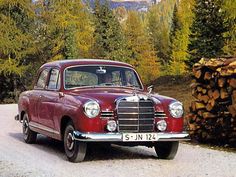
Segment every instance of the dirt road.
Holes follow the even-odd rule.
[[[56,177],[67,177],[74,176],[78,177],[83,176],[90,177],[119,177],[123,176],[132,177],[156,177],[160,176],[171,177],[201,177],[205,176],[214,177],[236,177],[236,153],[223,152],[186,144],[180,144],[179,152],[174,160],[170,161],[156,159],[154,149],[142,147],[129,147],[113,146],[110,148],[98,147],[90,146],[85,162],[75,164],[67,161],[63,151],[63,144],[40,135],[36,144],[30,145],[24,143],[23,140],[21,130],[21,124],[14,120],[14,116],[17,112],[17,105],[0,105],[0,177],[35,177],[39,176]]]

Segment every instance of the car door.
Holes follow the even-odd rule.
[[[46,86],[49,70],[48,68],[45,68],[39,72],[39,75],[35,85],[33,91],[27,93],[30,100],[29,109],[29,111],[28,111],[30,115],[31,121],[34,122],[38,123],[39,122],[38,113],[39,112],[38,108],[40,96],[42,95],[42,90],[43,92]]]
[[[59,92],[58,92],[60,85],[60,80],[59,69],[55,68],[52,68],[49,73],[48,83],[47,84],[45,88],[41,93],[39,100],[38,110],[40,111],[38,113],[39,123],[42,125],[50,129],[47,130],[54,132],[55,127],[54,122],[54,116],[56,107],[60,106],[59,101]]]

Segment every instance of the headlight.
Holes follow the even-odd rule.
[[[182,103],[178,102],[174,102],[169,105],[169,109],[171,116],[175,118],[179,118],[183,116],[183,107]]]
[[[95,101],[89,101],[85,103],[83,107],[84,107],[84,111],[86,115],[90,118],[94,118],[95,117],[99,114],[100,110],[100,108],[99,104]]]

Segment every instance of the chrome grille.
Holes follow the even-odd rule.
[[[113,111],[103,111],[102,110],[101,115],[100,117],[105,119],[109,119],[112,118],[113,119],[114,118],[114,114]]]
[[[117,114],[119,127],[119,131],[122,132],[152,132],[154,128],[154,123],[153,125],[154,119],[154,109],[153,102],[150,100],[146,100],[142,99],[138,101],[128,101],[124,100],[120,100],[117,106]]]
[[[159,118],[163,119],[167,118],[167,117],[164,111],[156,111],[155,114],[155,118]]]

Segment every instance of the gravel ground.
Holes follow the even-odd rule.
[[[17,112],[17,105],[13,104],[11,105],[0,105],[0,177],[35,177],[39,176],[52,177],[54,176],[59,177],[81,176],[92,177],[96,176],[99,177],[119,177],[123,176],[132,177],[153,177],[161,176],[170,177],[201,177],[205,176],[220,177],[236,177],[236,153],[219,151],[181,143],[179,149],[177,156],[174,160],[157,160],[154,150],[155,149],[143,147],[124,147],[112,145],[112,148],[90,145],[85,161],[77,164],[68,162],[63,151],[63,144],[59,142],[43,136],[39,136],[37,144],[29,145],[24,143],[23,140],[21,130],[21,124],[13,120]]]

